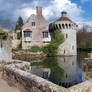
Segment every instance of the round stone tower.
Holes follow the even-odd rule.
[[[58,54],[61,55],[68,55],[66,56],[71,55],[77,55],[77,51],[76,40],[76,32],[78,25],[77,27],[76,23],[72,22],[67,16],[67,12],[63,11],[61,14],[63,15],[55,22],[57,29],[61,29],[61,30],[64,35],[65,41],[64,40],[63,44],[60,45]]]

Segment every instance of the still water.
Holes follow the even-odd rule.
[[[32,69],[31,73],[32,71],[32,73],[37,75],[50,81],[54,83],[67,88],[82,82],[82,65],[81,60],[77,57],[79,56],[73,56],[69,57],[48,57],[41,60],[32,61],[34,62],[32,64],[31,62]]]

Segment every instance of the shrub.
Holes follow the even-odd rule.
[[[43,52],[47,54],[49,56],[56,56],[57,55],[57,51],[58,47],[55,43],[53,43],[49,44],[49,45],[42,48]]]
[[[38,46],[32,46],[30,50],[29,48],[28,51],[33,52],[40,52],[41,50],[42,49]]]

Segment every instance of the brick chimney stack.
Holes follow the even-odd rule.
[[[37,16],[42,16],[42,7],[38,6],[36,12],[37,12]]]

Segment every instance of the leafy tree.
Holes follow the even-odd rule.
[[[23,25],[23,20],[21,16],[19,16],[15,29],[15,32],[17,30],[21,30],[21,28]]]

